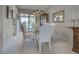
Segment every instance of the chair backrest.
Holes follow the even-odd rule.
[[[51,34],[52,36],[53,29],[52,25],[48,24],[45,25],[40,27],[39,34],[39,38],[40,42],[48,42],[51,38]]]
[[[51,33],[53,36],[55,28],[55,24],[53,23],[50,24],[52,31]]]
[[[25,33],[26,31],[27,33],[27,25],[24,23],[22,23],[22,27]]]

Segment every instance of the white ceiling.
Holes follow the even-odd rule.
[[[35,10],[33,9],[45,10],[49,9],[51,5],[19,5],[18,8],[21,9],[32,9]]]

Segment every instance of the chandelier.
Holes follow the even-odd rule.
[[[39,14],[37,15],[45,15],[47,13],[42,10],[33,10],[33,14],[35,15]]]

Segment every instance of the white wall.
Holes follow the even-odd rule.
[[[15,29],[16,29],[15,33],[17,30],[17,28],[14,28],[13,24],[13,20],[14,18],[16,20],[16,24],[15,25],[17,25],[17,17],[16,18],[18,11],[17,13],[17,9],[16,6],[11,5],[13,6],[9,6],[12,10],[13,8],[14,13],[13,11],[13,19],[11,19],[8,18],[7,20],[6,15],[6,6],[4,5],[1,6],[0,4],[0,48],[2,48],[4,52],[2,53],[6,53],[7,49],[8,51],[13,49],[11,47],[15,47],[13,48],[14,51],[17,47],[21,46],[20,43],[22,43],[22,39],[18,39],[19,35],[21,35],[22,34],[14,35],[13,36],[14,30]],[[16,26],[16,27],[17,27],[18,26]],[[18,30],[18,32],[19,32],[19,31]],[[21,37],[22,36],[20,36],[20,37]]]
[[[2,6],[3,10],[3,36],[4,48],[6,44],[7,46],[7,44],[11,39],[13,35],[13,28],[12,19],[7,19],[6,16],[6,6]]]
[[[62,23],[55,23],[55,36],[56,38],[59,37],[61,38],[59,39],[63,39],[67,41],[71,44],[71,48],[72,47],[73,41],[73,34],[72,36],[73,33],[71,29],[67,28],[67,26],[72,26],[72,24],[69,20],[71,15],[72,16],[77,16],[75,17],[76,19],[79,18],[78,15],[79,17],[79,6],[65,6],[67,5],[63,6],[65,5],[60,6],[62,5],[58,6],[53,5],[48,11],[49,15],[50,22],[52,22],[52,14],[57,11],[64,10],[64,22]],[[79,22],[76,22],[76,26],[79,26]]]
[[[19,13],[23,13],[26,14],[24,13],[31,14],[33,13],[33,10],[31,9],[18,9],[19,11]]]
[[[3,43],[3,38],[2,35],[3,37],[2,30],[2,6],[0,6],[0,53],[2,53],[2,49]]]

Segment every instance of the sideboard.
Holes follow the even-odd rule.
[[[79,27],[68,27],[71,28],[73,31],[73,46],[72,51],[79,53]]]

